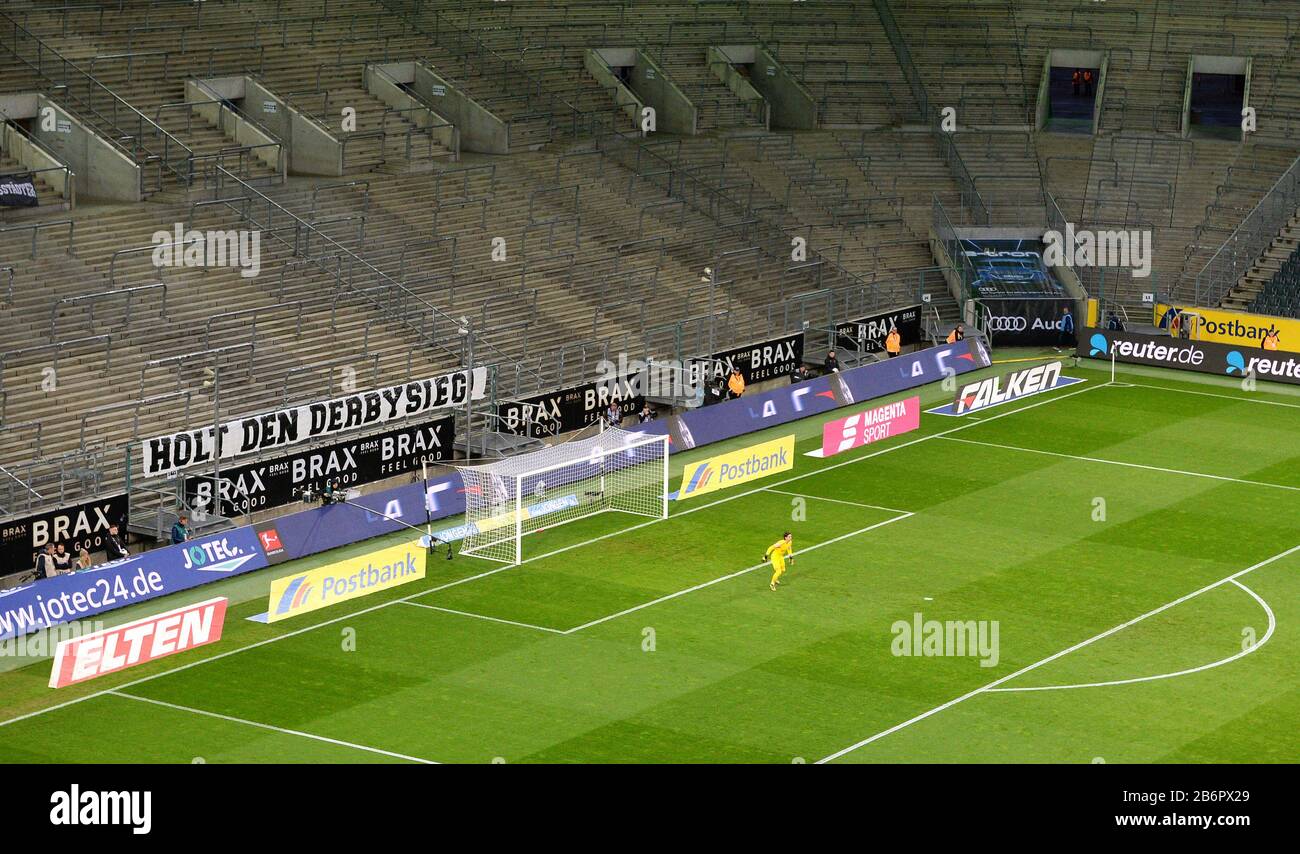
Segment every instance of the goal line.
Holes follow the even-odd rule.
[[[595,436],[554,446],[485,465],[460,468],[465,488],[465,534],[460,553],[516,565],[522,563],[524,536],[610,511],[663,519],[668,517],[668,438],[609,428]]]

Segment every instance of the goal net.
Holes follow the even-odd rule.
[[[530,533],[612,510],[665,519],[668,514],[668,436],[653,436],[610,427],[597,435],[484,465],[460,468],[465,487],[466,533],[460,553],[515,564],[523,561],[523,538]]]

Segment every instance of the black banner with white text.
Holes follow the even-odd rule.
[[[621,419],[635,413],[644,403],[644,395],[641,389],[644,372],[626,372],[620,376],[498,404],[499,430],[517,435],[552,436],[595,424],[613,402],[618,405]]]
[[[123,494],[110,496],[5,522],[0,522],[0,576],[30,569],[34,566],[34,555],[48,544],[64,544],[67,551],[75,557],[82,547],[93,554],[104,549],[111,524],[118,524],[123,535],[128,511],[127,495]]]
[[[36,207],[39,203],[37,193],[32,176],[28,174],[12,174],[8,175],[0,175],[0,207]]]
[[[478,400],[486,396],[487,368],[476,368],[421,381],[412,382],[226,422],[214,430],[213,426],[146,439],[142,443],[143,476],[151,477],[198,465],[267,451],[346,431],[361,429],[397,419],[463,405],[471,399]]]
[[[239,516],[294,502],[305,488],[317,494],[326,481],[338,480],[341,487],[348,488],[419,470],[422,464],[451,458],[454,433],[454,415],[436,421],[401,428],[375,435],[300,452],[287,457],[253,463],[221,471],[216,512],[225,517]],[[210,475],[186,478],[185,491],[190,507],[213,508],[213,479]]]
[[[738,368],[747,386],[755,383],[790,376],[803,359],[804,339],[802,332],[746,346],[719,352],[711,355],[708,360],[693,360],[689,362],[694,380],[700,378],[699,370],[703,371],[702,378],[706,381],[728,376],[733,368]]]
[[[919,343],[921,339],[921,304],[885,312],[881,312],[836,325],[836,347],[842,350],[856,350],[869,353],[882,352],[885,348],[885,340],[891,328],[897,328],[900,338],[900,346],[907,347]]]

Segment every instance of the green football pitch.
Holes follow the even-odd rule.
[[[675,457],[672,466],[795,432],[799,451],[794,471],[674,504],[664,522],[607,513],[525,538],[525,564],[509,567],[468,557],[434,561],[420,582],[268,626],[244,619],[265,610],[269,579],[339,558],[332,552],[110,616],[116,621],[223,594],[232,601],[221,643],[72,688],[48,690],[48,660],[0,674],[0,761],[9,762],[1297,762],[1300,755],[1300,395],[1280,387],[1247,391],[1227,381],[1122,366],[1117,380],[1093,362],[1065,371],[1087,381],[958,419],[925,413],[920,431],[824,460],[802,455],[820,444],[820,420],[792,425]],[[793,531],[796,560],[774,593],[762,552],[787,529]],[[935,386],[920,390],[925,407],[951,400],[952,392]],[[369,541],[341,551],[357,555],[398,539]],[[955,642],[976,632],[988,643],[977,648]],[[918,625],[928,643],[899,640]]]

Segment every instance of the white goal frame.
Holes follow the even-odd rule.
[[[590,438],[550,446],[538,451],[483,465],[459,467],[465,487],[465,534],[459,553],[518,566],[523,562],[523,539],[529,534],[610,511],[661,519],[668,518],[669,480],[669,437],[611,427]],[[534,517],[533,513],[548,500],[529,506],[524,499],[533,484],[539,500],[545,497],[547,475],[573,469],[573,474],[560,476],[562,486],[573,486],[578,492],[555,499],[556,507]],[[584,467],[597,466],[597,472],[583,473]],[[531,531],[528,523],[541,522]]]

